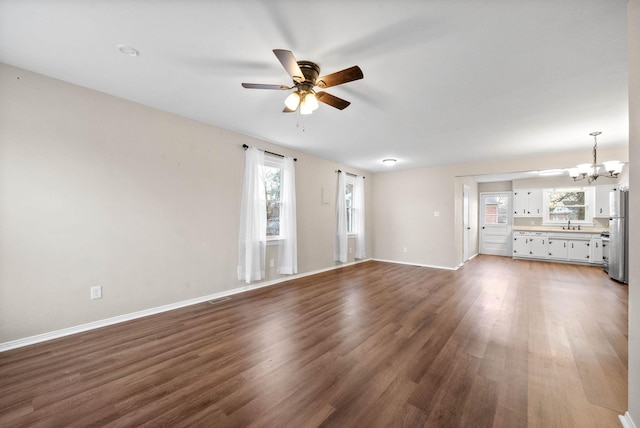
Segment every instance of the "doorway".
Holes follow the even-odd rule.
[[[469,234],[471,228],[469,224],[469,186],[463,184],[463,262],[469,261]]]
[[[511,212],[512,196],[511,192],[484,192],[480,194],[480,253],[484,254],[504,256],[512,256],[512,220]]]

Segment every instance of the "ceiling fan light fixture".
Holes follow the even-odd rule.
[[[303,100],[303,104],[304,106],[312,111],[314,111],[319,108],[319,104],[315,95],[313,92],[308,92],[305,96]]]
[[[310,106],[303,102],[300,105],[300,114],[304,115],[308,115],[313,113],[313,109],[310,108]]]
[[[287,108],[293,111],[297,109],[300,104],[300,96],[297,90],[296,92],[293,92],[286,98],[284,103]]]

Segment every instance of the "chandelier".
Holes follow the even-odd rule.
[[[600,176],[608,178],[617,178],[623,167],[623,163],[616,160],[603,162],[602,166],[597,163],[597,136],[601,134],[601,132],[593,132],[588,134],[594,138],[593,155],[593,163],[589,164],[580,164],[575,168],[570,168],[568,169],[570,177],[572,177],[574,181],[579,181],[587,178],[588,183],[590,184]]]

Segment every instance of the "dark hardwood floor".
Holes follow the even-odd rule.
[[[40,344],[0,353],[0,426],[96,426],[317,427],[618,427],[617,415],[627,411],[627,287],[611,281],[599,268],[514,260],[502,257],[478,256],[456,272],[379,262],[368,262],[237,295],[223,301],[197,305]]]

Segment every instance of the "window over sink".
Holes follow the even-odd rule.
[[[549,189],[543,189],[543,224],[548,225],[568,225],[569,221],[573,225],[593,225],[593,214],[595,198],[595,193],[593,187],[577,187],[575,188]]]

